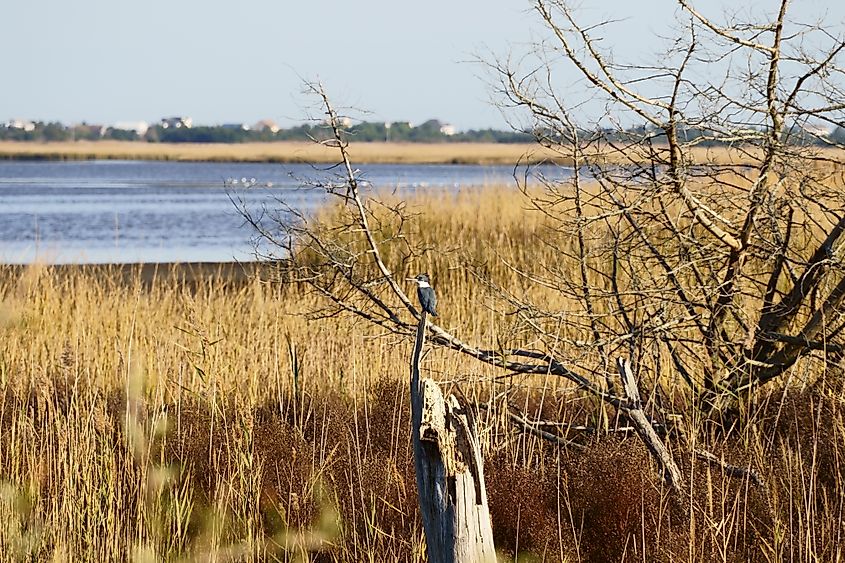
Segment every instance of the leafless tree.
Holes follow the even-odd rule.
[[[613,21],[581,22],[566,1],[534,0],[533,9],[550,36],[516,66],[508,59],[489,62],[506,106],[528,114],[537,140],[573,165],[566,181],[544,182],[541,188],[520,181],[526,200],[553,225],[539,242],[557,249],[557,260],[515,270],[526,280],[579,305],[576,311],[559,309],[501,289],[480,270],[473,273],[494,292],[532,346],[486,349],[430,323],[429,341],[512,373],[561,377],[614,408],[641,431],[674,488],[680,478],[658,436],[672,435],[672,408],[666,382],[680,381],[697,413],[725,427],[760,387],[787,374],[802,362],[840,363],[843,350],[845,282],[841,259],[841,236],[845,228],[842,149],[820,126],[843,127],[845,103],[841,57],[845,43],[840,30],[790,20],[787,0],[780,1],[772,18],[754,21],[707,15],[686,0],[678,0],[679,25],[667,51],[653,65],[631,64],[602,48],[601,33],[610,33]],[[363,196],[359,172],[351,165],[343,123],[319,83],[309,86],[322,102],[329,134],[321,142],[338,149],[339,162],[326,179],[311,183],[342,202],[329,222],[280,206],[286,215],[270,227],[256,214],[244,213],[275,256],[283,259],[286,275],[324,296],[326,305],[317,316],[354,315],[393,334],[411,337],[420,313],[399,282],[422,249],[406,235],[407,209],[401,204],[389,205]],[[581,79],[576,85],[592,102],[561,89],[555,78],[561,64],[575,69]],[[652,380],[655,389],[647,417],[643,413],[634,381]],[[699,457],[712,462],[713,455],[699,451]],[[516,419],[530,430],[531,423],[518,415]],[[603,107],[598,117],[588,108]]]
[[[838,361],[843,320],[840,309],[845,290],[839,247],[845,220],[840,147],[827,132],[843,125],[842,30],[789,20],[787,0],[780,1],[772,19],[746,21],[708,16],[686,0],[678,0],[679,26],[667,52],[654,58],[655,65],[630,65],[602,47],[601,35],[612,33],[612,21],[580,22],[566,1],[533,1],[533,7],[553,38],[535,48],[533,69],[522,73],[507,60],[491,63],[507,105],[528,110],[539,142],[569,157],[575,170],[567,183],[547,183],[543,194],[522,187],[531,202],[559,224],[559,233],[572,233],[577,242],[557,265],[548,265],[538,279],[581,301],[583,313],[564,320],[605,365],[621,346],[629,349],[639,370],[657,374],[656,349],[671,357],[674,374],[684,380],[708,414],[725,414],[760,386],[778,378],[806,357]],[[575,69],[594,106],[605,107],[599,118],[554,86],[553,66],[561,59]],[[556,314],[538,308],[529,322]],[[559,347],[548,352],[555,357],[566,357]]]

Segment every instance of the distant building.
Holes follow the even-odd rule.
[[[353,126],[353,121],[350,117],[342,116],[337,116],[337,123],[340,127],[347,128]],[[331,121],[327,118],[324,122],[325,125],[329,125]]]
[[[193,121],[190,117],[177,116],[173,117],[162,118],[160,124],[161,127],[166,129],[169,128],[185,128],[189,129],[192,127]]]
[[[250,126],[244,123],[227,123],[220,126],[224,129],[231,130],[237,130],[248,131],[250,130]]]
[[[452,136],[458,133],[454,125],[448,124],[442,124],[439,129],[441,134],[448,136]]]
[[[103,137],[106,133],[108,128],[104,125],[81,123],[83,124],[74,125],[71,129],[75,138],[80,139],[97,139]]]
[[[149,128],[149,124],[144,121],[128,121],[126,122],[117,122],[112,125],[112,129],[117,130],[134,132],[139,136],[144,136]]]
[[[31,121],[19,119],[12,119],[3,124],[6,128],[11,129],[24,130],[22,131],[30,132],[35,130],[35,123]]]
[[[822,125],[804,125],[803,130],[808,134],[817,137],[827,137],[831,135],[832,131],[829,127]]]
[[[255,123],[252,127],[253,130],[261,132],[268,131],[274,134],[278,132],[280,128],[275,121],[268,119],[264,119]]]

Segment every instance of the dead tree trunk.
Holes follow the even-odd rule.
[[[410,368],[410,382],[412,425],[412,437],[419,502],[427,544],[428,560],[433,563],[496,562],[483,470],[483,463],[473,415],[468,406],[462,405],[453,394],[445,400],[439,387],[432,379],[420,379],[419,364],[426,333],[427,315],[423,310],[420,318]]]

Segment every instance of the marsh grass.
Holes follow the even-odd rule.
[[[406,377],[410,342],[346,317],[308,321],[306,314],[321,305],[305,288],[275,281],[273,276],[204,275],[188,279],[180,266],[150,274],[138,267],[31,267],[0,270],[0,482],[0,552],[15,560],[176,561],[423,561],[424,551],[411,458]],[[598,432],[581,438],[582,449],[563,449],[513,428],[495,402],[479,413],[496,546],[505,559],[561,561],[831,561],[841,558],[845,486],[842,459],[845,434],[840,367],[806,362],[788,385],[767,390],[749,408],[745,430],[727,435],[690,429],[699,442],[733,464],[761,471],[769,492],[678,449],[676,454],[690,485],[680,502],[663,489],[645,449],[636,437]],[[509,319],[463,266],[468,260],[510,291],[545,299],[549,307],[576,307],[559,296],[541,292],[502,264],[524,265],[557,257],[554,246],[536,244],[536,235],[549,227],[541,214],[527,210],[523,199],[506,189],[492,188],[482,192],[419,197],[407,205],[416,215],[409,234],[439,247],[408,267],[433,273],[440,294],[443,325],[468,340],[491,346],[520,336],[509,333]],[[507,399],[532,419],[602,427],[603,408],[559,380],[545,378],[499,379],[500,372],[437,348],[424,361],[429,375],[481,402],[508,390]]]
[[[0,141],[0,159],[19,160],[151,160],[178,161],[311,163],[337,164],[336,150],[310,142],[287,141],[220,144],[216,143],[157,143],[104,140],[92,141],[32,142],[20,141]],[[555,150],[541,147],[535,143],[457,143],[357,142],[352,141],[349,152],[356,163],[409,164],[498,164],[512,166],[518,163],[554,162],[565,165],[572,165],[569,149]],[[693,147],[688,151],[693,164],[741,165],[757,162],[760,156],[755,148],[745,147]],[[645,158],[640,151],[604,152],[597,150],[586,155],[599,162],[620,161],[625,164],[641,161]],[[825,149],[817,149],[819,155],[825,155]],[[834,157],[837,149],[828,149]]]
[[[336,151],[313,142],[281,141],[277,142],[221,144],[174,143],[152,143],[102,140],[98,141],[54,142],[47,143],[0,141],[0,159],[47,160],[83,160],[104,159],[235,162],[336,163]],[[415,164],[513,164],[522,159],[535,162],[555,157],[555,153],[538,148],[532,144],[474,143],[353,143],[353,152],[358,162],[368,163]]]

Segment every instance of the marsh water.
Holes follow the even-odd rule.
[[[308,213],[326,202],[324,192],[306,187],[309,181],[331,181],[335,170],[297,164],[119,161],[20,162],[0,161],[0,263],[35,263],[219,262],[254,259],[253,232],[237,208],[242,206],[257,214],[267,210],[285,221],[284,207],[289,206]],[[442,165],[365,165],[359,175],[366,190],[410,192],[421,190],[472,190],[491,185],[515,185],[512,166]],[[537,171],[549,178],[568,175],[568,169],[546,166]]]

